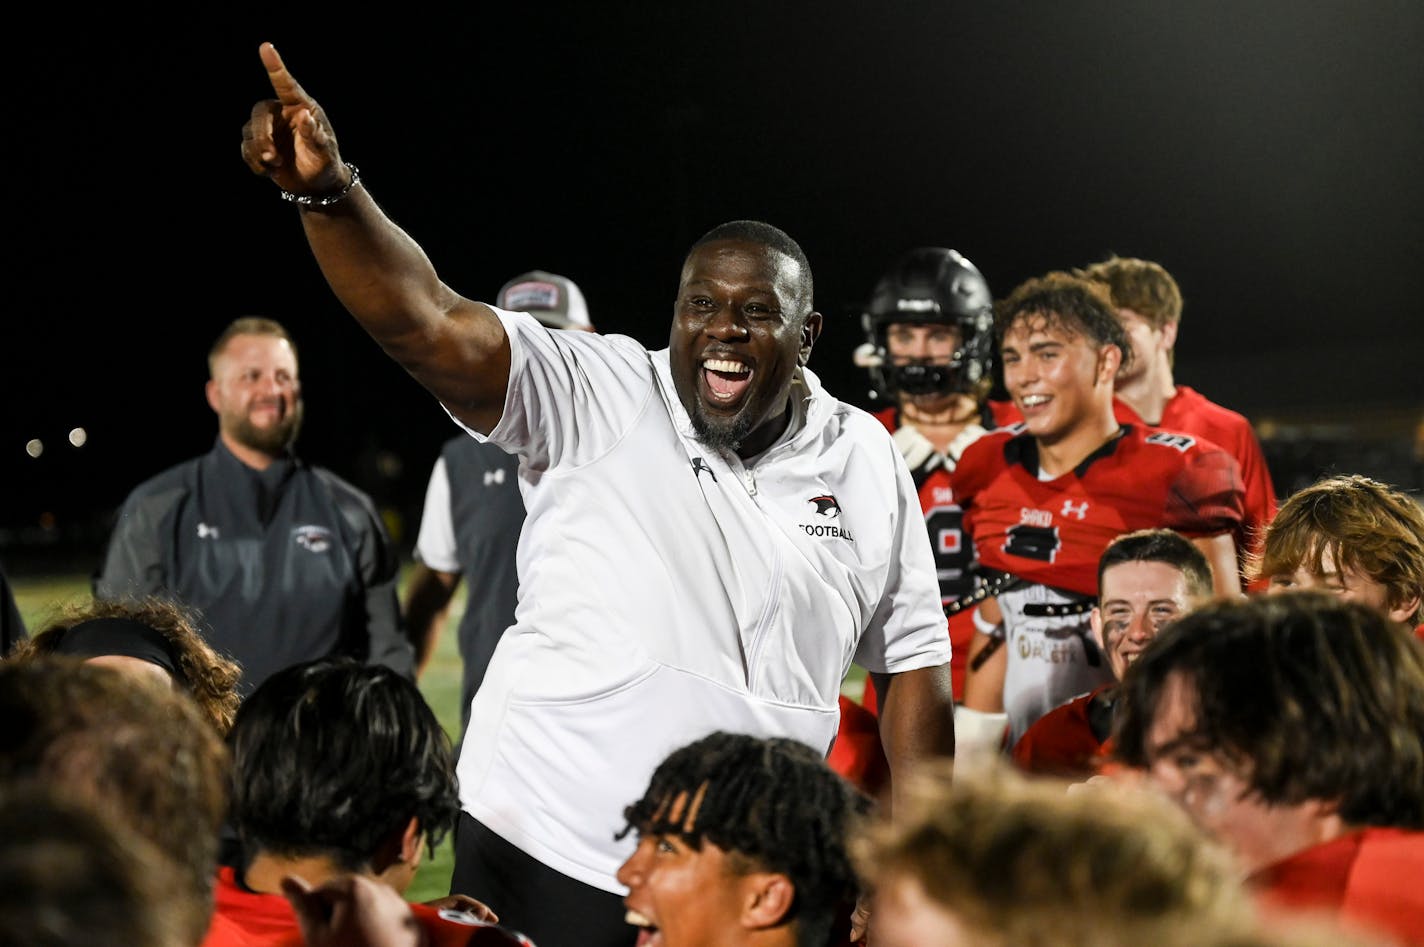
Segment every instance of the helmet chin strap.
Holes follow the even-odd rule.
[[[921,425],[942,425],[965,424],[975,420],[978,413],[978,408],[973,399],[959,393],[952,393],[957,395],[946,409],[936,412],[928,412],[921,409],[910,400],[900,399],[900,415],[905,422]]]

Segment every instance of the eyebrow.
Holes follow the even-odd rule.
[[[1199,735],[1188,733],[1181,733],[1169,740],[1146,747],[1146,755],[1150,761],[1180,749],[1186,749],[1201,753],[1209,751],[1209,746],[1205,739]]]

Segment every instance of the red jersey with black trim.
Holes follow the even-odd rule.
[[[974,587],[974,549],[963,530],[961,510],[953,498],[949,475],[958,459],[937,452],[911,470],[921,505],[931,546],[943,604],[947,605],[968,594]],[[958,701],[961,697],[974,628],[971,610],[965,610],[949,618],[947,624],[952,650],[950,665],[954,700]],[[892,435],[902,426],[897,406],[892,406],[874,413]],[[874,711],[879,703],[873,686],[868,681],[863,704]]]
[[[1235,458],[1239,466],[1245,492],[1242,532],[1237,538],[1238,546],[1249,552],[1258,551],[1264,530],[1276,513],[1278,502],[1273,483],[1259,441],[1249,420],[1237,412],[1215,403],[1188,386],[1177,385],[1175,395],[1166,402],[1161,419],[1151,426],[1199,436],[1223,448]],[[1115,412],[1120,423],[1150,422],[1140,418],[1124,401],[1114,399]]]
[[[1322,912],[1340,922],[1391,938],[1393,942],[1424,947],[1424,883],[1424,832],[1395,828],[1366,828],[1302,850],[1251,875],[1247,882],[1269,912],[1287,922],[1300,912]]]
[[[1276,513],[1278,500],[1261,445],[1252,425],[1245,416],[1210,400],[1189,386],[1177,385],[1173,396],[1165,404],[1161,418],[1155,423],[1143,418],[1121,398],[1113,397],[1114,416],[1120,424],[1144,425],[1196,436],[1220,446],[1235,458],[1239,467],[1244,489],[1243,514],[1240,533],[1235,537],[1239,549],[1245,553],[1258,551],[1264,530]],[[1005,427],[1021,422],[1022,415],[1012,401],[991,402],[991,412],[996,425]]]
[[[981,566],[1046,586],[1093,597],[1097,595],[1097,564],[1106,546],[1123,532],[1165,526],[1193,539],[1238,531],[1242,520],[1244,491],[1237,462],[1222,447],[1188,435],[1129,424],[1070,472],[1040,481],[1036,440],[1019,425],[990,432],[967,447],[951,477],[954,498],[964,511],[964,528],[971,537]]]
[[[1011,756],[1016,766],[1028,773],[1071,779],[1085,779],[1095,774],[1105,758],[1104,742],[1097,737],[1089,718],[1089,709],[1094,699],[1116,687],[1116,683],[1102,685],[1051,710],[1032,724],[1012,747]]]

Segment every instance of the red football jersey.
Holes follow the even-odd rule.
[[[1250,422],[1242,415],[1211,401],[1190,387],[1178,385],[1174,396],[1166,402],[1161,420],[1153,426],[1198,436],[1227,450],[1239,465],[1245,493],[1242,532],[1237,538],[1238,547],[1251,553],[1258,550],[1265,528],[1274,516],[1278,505],[1274,487],[1260,443]],[[1114,399],[1115,413],[1122,424],[1141,420],[1122,400]]]
[[[1357,925],[1366,931],[1406,945],[1424,945],[1424,887],[1419,880],[1424,868],[1424,832],[1395,828],[1371,827],[1304,849],[1249,876],[1247,884],[1261,900],[1270,920],[1278,915],[1288,922],[1303,911],[1318,912],[1347,925]]]
[[[1237,462],[1221,447],[1185,434],[1129,425],[1070,472],[1046,481],[1039,479],[1036,442],[1018,425],[988,433],[967,448],[951,477],[954,499],[964,511],[964,526],[984,567],[1069,592],[1095,597],[1098,560],[1108,543],[1123,532],[1165,526],[1191,539],[1238,531],[1241,524],[1244,492]]]
[[[1199,437],[1223,448],[1235,458],[1239,467],[1244,489],[1242,526],[1235,539],[1242,553],[1258,551],[1265,528],[1277,511],[1278,500],[1261,445],[1249,420],[1239,413],[1213,402],[1189,386],[1177,385],[1175,395],[1166,402],[1162,416],[1155,424],[1140,417],[1128,404],[1118,397],[1113,398],[1114,415],[1120,424],[1146,425]],[[991,402],[991,409],[996,425],[1006,427],[1021,422],[1023,417],[1012,401]]]
[[[1093,699],[1117,684],[1105,684],[1053,709],[1033,723],[1012,747],[1011,754],[1014,763],[1027,773],[1076,780],[1086,779],[1097,772],[1104,756],[1104,745],[1094,733],[1089,717],[1089,708]]]
[[[943,604],[947,605],[969,593],[974,587],[974,549],[963,529],[961,508],[954,502],[950,479],[950,463],[942,455],[937,454],[911,472],[917,489],[933,554]],[[974,631],[971,611],[966,610],[951,617],[948,622],[952,651],[950,667],[955,701],[961,698],[970,645]],[[874,414],[892,434],[900,427],[898,408],[889,407]],[[862,704],[874,711],[878,703],[873,686],[868,682]]]

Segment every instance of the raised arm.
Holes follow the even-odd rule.
[[[258,49],[276,97],[257,103],[243,129],[242,158],[253,172],[267,177],[296,201],[307,239],[325,277],[340,301],[382,348],[467,425],[486,434],[499,421],[510,367],[510,343],[497,317],[486,305],[464,298],[443,283],[422,248],[381,210],[340,155],[336,137],[324,111],[291,76],[274,47],[266,42]]]

